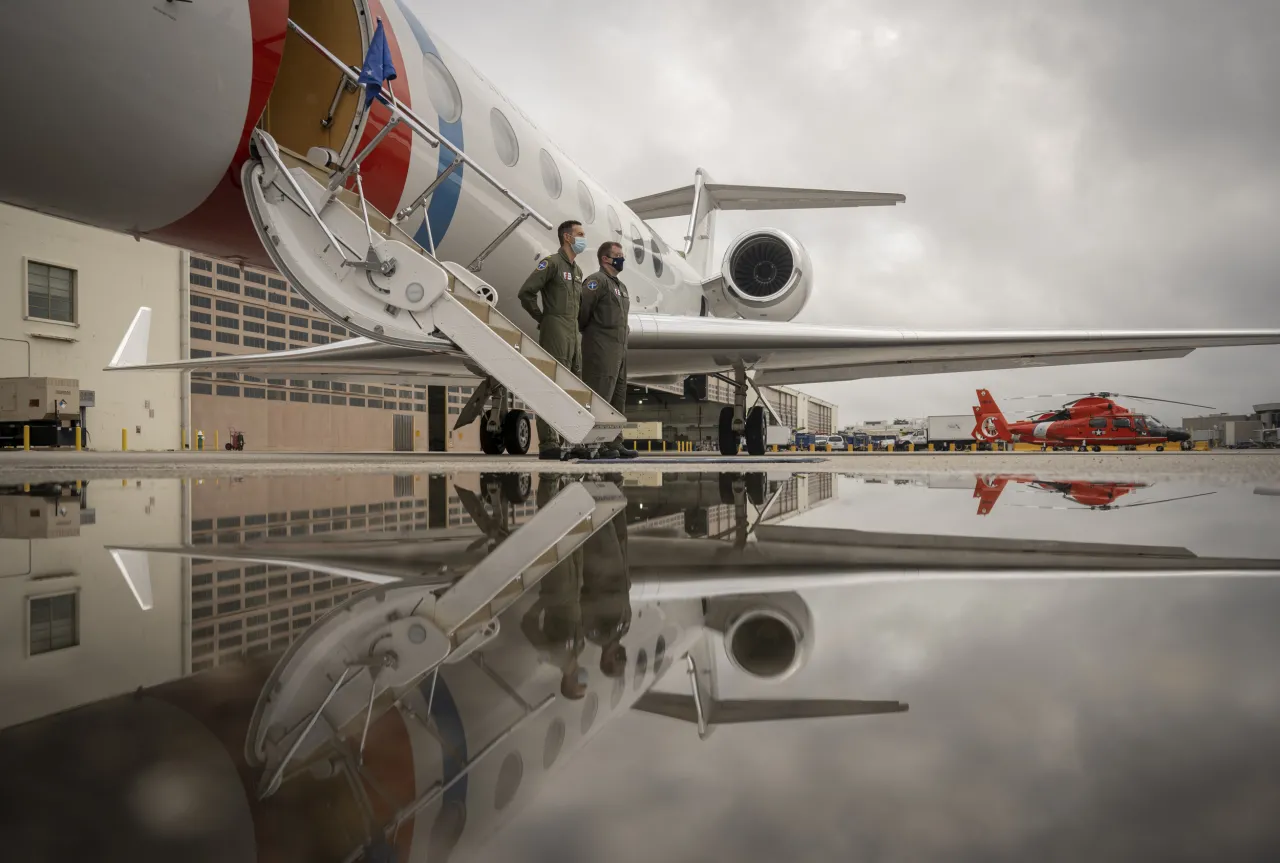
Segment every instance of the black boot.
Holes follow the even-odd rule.
[[[539,460],[552,460],[559,461],[564,458],[564,453],[560,447],[551,447],[539,450]]]

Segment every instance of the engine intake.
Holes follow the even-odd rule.
[[[806,664],[813,641],[813,620],[807,604],[797,593],[750,595],[714,600],[708,610],[708,625],[723,632],[726,653],[736,668],[758,679],[778,681],[789,677]]]
[[[793,319],[807,302],[812,283],[812,266],[807,252],[799,242],[785,233],[775,229],[758,229],[741,235],[731,243],[726,253],[719,277],[706,283],[704,287],[713,313],[719,316],[784,321]]]

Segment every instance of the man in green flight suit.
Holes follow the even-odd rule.
[[[583,278],[575,259],[586,250],[586,238],[580,222],[569,219],[558,226],[559,250],[541,260],[521,288],[518,295],[521,305],[539,325],[539,344],[577,376],[582,377],[581,349],[578,322]],[[559,460],[565,456],[564,440],[539,415],[537,422],[540,458]],[[584,446],[573,447],[570,456],[589,459],[592,453]]]
[[[597,253],[598,271],[585,280],[578,317],[578,325],[582,333],[582,379],[594,392],[609,400],[612,407],[621,414],[626,414],[626,363],[628,330],[629,294],[618,276],[625,262],[622,246],[610,240],[599,247]],[[600,448],[599,455],[603,458],[634,458],[638,454],[625,446],[620,432],[616,439]]]

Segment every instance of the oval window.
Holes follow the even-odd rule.
[[[518,752],[510,752],[500,766],[496,783],[494,805],[496,810],[501,810],[511,803],[515,797],[521,782],[523,771],[522,761]]]
[[[577,184],[578,201],[582,212],[581,219],[584,224],[590,224],[594,222],[596,215],[596,207],[593,198],[589,189],[583,181],[579,180]]]
[[[635,677],[633,681],[633,689],[638,691],[643,687],[648,668],[648,655],[644,649],[639,649],[636,659],[636,664]]]
[[[458,122],[462,112],[462,101],[459,89],[453,77],[437,54],[423,54],[423,68],[429,97],[442,121],[446,123]]]
[[[658,243],[655,238],[650,240],[650,248],[652,255],[652,264],[656,276],[661,278],[664,268],[664,264]]]
[[[562,179],[558,168],[553,158],[549,152],[544,149],[540,151],[540,164],[542,179],[546,190],[551,198],[558,199],[562,193]]]
[[[639,229],[633,224],[631,228],[631,239],[633,247],[633,254],[637,264],[644,262],[646,251],[644,241]]]
[[[664,669],[664,665],[666,657],[667,643],[664,636],[659,636],[656,643],[655,648],[654,665],[655,675],[660,675]]]
[[[620,236],[622,235],[622,227],[620,219],[617,213],[612,206],[607,206],[606,211],[607,217],[611,231]]]
[[[509,167],[515,166],[519,158],[519,145],[514,129],[499,109],[495,107],[491,111],[491,129],[497,154],[502,162]]]
[[[560,718],[556,718],[549,726],[544,744],[544,769],[550,769],[559,755],[565,739],[565,724]]]
[[[611,709],[617,709],[625,690],[625,675],[615,678],[610,699],[610,705]]]

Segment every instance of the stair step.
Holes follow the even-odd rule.
[[[517,330],[512,330],[491,325],[491,329],[505,341],[514,348],[519,350],[522,344],[524,336],[523,333]]]
[[[461,292],[455,292],[455,298],[469,311],[483,322],[490,323],[490,314],[494,308],[489,303],[476,299],[472,299],[466,296],[459,295]]]
[[[590,390],[566,389],[565,392],[569,394],[573,399],[585,407],[590,408],[592,400],[593,394]]]
[[[531,364],[546,376],[554,381],[557,367],[556,361],[533,357],[526,357]]]

